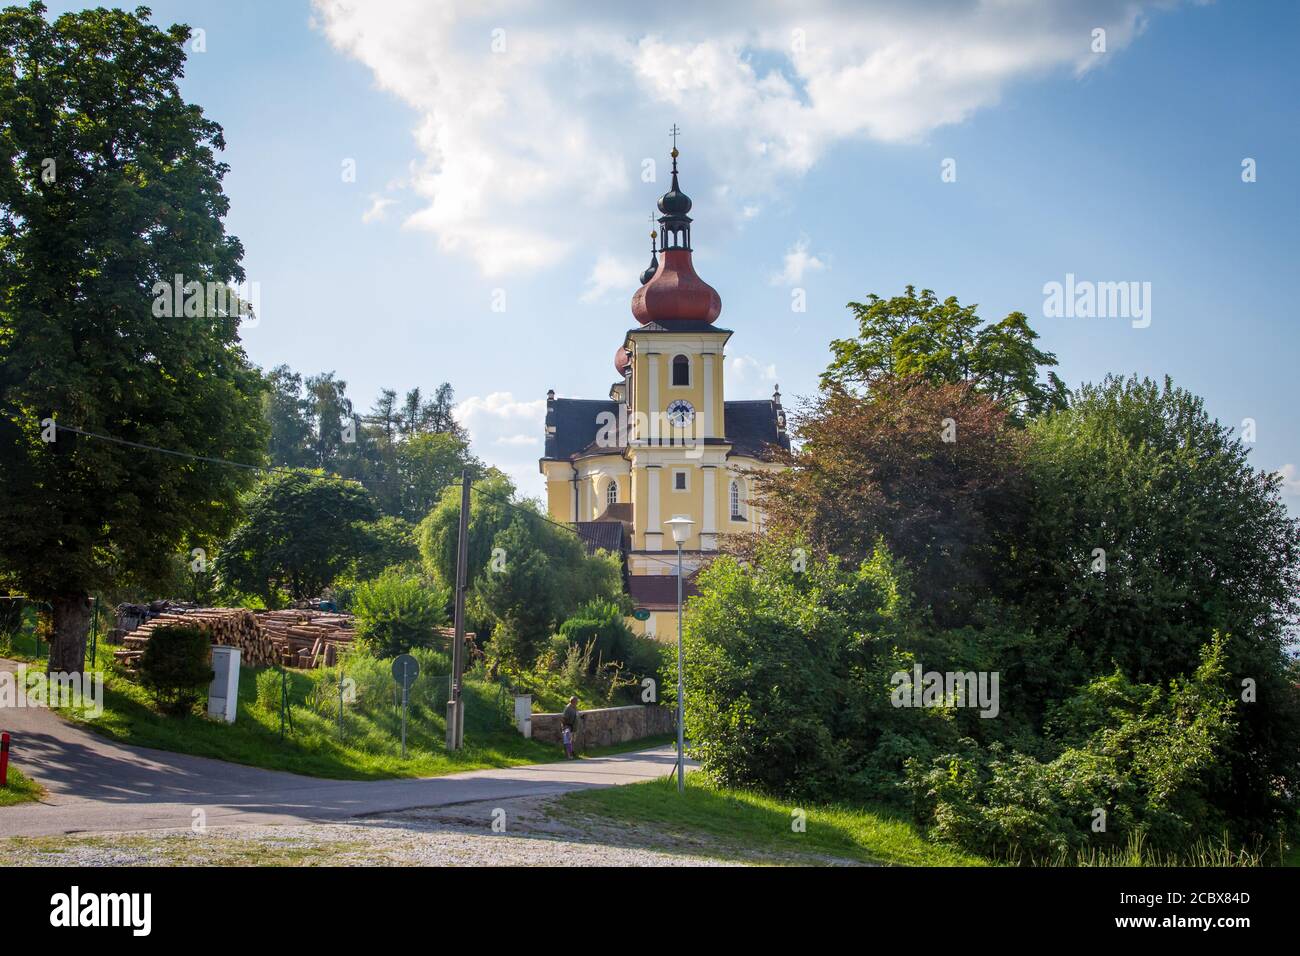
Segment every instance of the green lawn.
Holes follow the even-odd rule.
[[[521,737],[504,710],[511,702],[494,683],[466,680],[465,748],[454,755],[445,751],[445,717],[442,707],[413,703],[407,718],[407,758],[401,757],[401,711],[396,706],[345,707],[341,738],[335,709],[324,715],[303,705],[312,682],[307,672],[289,670],[293,726],[281,739],[279,709],[269,711],[256,704],[256,676],[263,668],[241,668],[237,720],[232,726],[199,715],[177,718],[158,714],[148,693],[130,679],[111,661],[112,647],[101,646],[97,664],[105,671],[104,713],[93,720],[67,710],[64,715],[120,742],[312,776],[339,779],[372,779],[435,776],[462,771],[556,761],[563,758],[562,748]],[[585,756],[597,756],[645,748],[665,741],[655,738],[603,749]]]
[[[773,854],[813,854],[886,865],[941,866],[987,865],[987,861],[927,842],[912,824],[890,811],[873,808],[794,803],[751,792],[718,788],[691,773],[684,796],[678,794],[675,781],[666,779],[611,788],[576,792],[560,798],[560,807],[623,824],[648,826],[673,835],[710,838],[717,842],[717,851],[726,856],[745,860],[744,850],[768,851]],[[806,812],[806,830],[798,833],[792,826],[795,808]]]
[[[498,707],[498,690],[494,685],[466,682],[465,748],[454,755],[445,751],[445,716],[435,707],[412,705],[407,726],[407,757],[402,759],[400,742],[401,712],[396,706],[346,707],[341,737],[335,712],[325,716],[303,705],[310,683],[308,673],[290,670],[293,728],[281,738],[279,710],[268,711],[256,704],[256,675],[262,668],[241,668],[237,720],[230,725],[198,715],[177,718],[158,714],[149,695],[101,655],[99,663],[105,670],[104,713],[93,720],[68,710],[64,715],[120,742],[313,776],[340,779],[367,779],[431,776],[476,769],[560,760],[561,750],[521,737]]]
[[[6,786],[0,788],[0,807],[38,800],[44,793],[44,789],[38,784],[26,776],[11,765],[8,769]]]

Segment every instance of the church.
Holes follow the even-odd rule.
[[[690,576],[717,550],[721,535],[760,530],[764,519],[752,500],[747,472],[781,467],[773,460],[773,449],[790,447],[779,388],[770,400],[730,401],[725,398],[726,347],[733,333],[715,324],[722,312],[721,295],[697,275],[692,262],[690,199],[679,187],[677,163],[679,152],[673,145],[671,187],[658,201],[659,228],[651,233],[653,255],[630,304],[637,325],[623,333],[613,356],[617,377],[606,400],[567,399],[547,394],[544,455],[539,464],[546,481],[549,516],[575,528],[591,550],[604,549],[622,555],[626,585],[637,612],[631,624],[638,633],[676,640],[677,549],[666,521],[681,516],[694,522],[682,550],[685,573]]]

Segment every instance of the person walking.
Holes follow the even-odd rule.
[[[572,696],[562,715],[562,739],[567,759],[575,759],[575,741],[580,715],[578,708],[578,696]]]

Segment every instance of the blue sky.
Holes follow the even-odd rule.
[[[648,257],[647,217],[664,184],[669,125],[681,125],[682,187],[694,198],[696,268],[723,296],[722,326],[732,329],[728,397],[766,397],[778,381],[787,400],[813,391],[831,339],[851,330],[845,302],[916,285],[978,304],[985,320],[1024,310],[1071,386],[1115,372],[1173,376],[1225,423],[1256,420],[1255,466],[1288,474],[1289,504],[1300,507],[1300,426],[1293,411],[1299,335],[1290,282],[1300,248],[1300,186],[1297,182],[1300,8],[1296,3],[963,2],[800,5],[797,14],[764,5],[617,4],[594,21],[581,5],[447,4],[413,0],[230,2],[153,2],[154,21],[202,28],[204,51],[192,53],[183,92],[226,128],[230,230],[244,241],[248,276],[260,286],[262,320],[244,338],[258,365],[336,371],[363,410],[380,389],[453,382],[478,453],[537,493],[544,393],[604,398],[639,272]],[[1136,329],[1127,318],[1046,318],[1043,285],[1070,274],[1081,280],[1151,283],[1150,326]],[[1256,161],[1257,182],[1242,182],[1242,159]],[[655,183],[641,181],[646,158],[658,160]],[[1092,51],[1094,28],[1106,29],[1106,52]],[[806,312],[791,311],[793,288],[806,295]],[[942,181],[944,160],[955,160],[956,181]],[[82,5],[50,3],[53,14]]]

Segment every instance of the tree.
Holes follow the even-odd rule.
[[[468,468],[472,479],[483,473],[483,465],[470,454],[468,442],[451,433],[426,433],[411,436],[398,445],[394,454],[394,474],[385,481],[382,492],[387,511],[414,523],[422,520],[440,501],[446,488],[458,480],[462,471]]]
[[[615,600],[621,597],[621,567],[615,559],[588,556],[582,543],[572,531],[549,521],[532,501],[515,500],[513,484],[501,473],[491,469],[487,477],[476,482],[472,493],[468,530],[469,610],[474,617],[493,629],[491,648],[496,659],[518,665],[531,664],[542,641],[582,604],[599,596]],[[445,585],[454,586],[460,495],[456,487],[445,490],[442,500],[420,525],[417,534],[426,570]]]
[[[368,491],[353,482],[307,473],[275,473],[265,478],[243,501],[244,519],[221,546],[216,561],[218,575],[225,587],[261,597],[269,607],[279,605],[283,593],[296,602],[317,596],[355,561],[372,553],[377,548],[368,524],[376,518],[376,509]]]
[[[1069,654],[1062,657],[1062,680],[1073,683],[1118,666],[1129,679],[1160,685],[1196,669],[1201,649],[1219,632],[1227,635],[1225,662],[1238,695],[1249,680],[1254,700],[1240,708],[1231,780],[1216,796],[1231,816],[1266,829],[1300,789],[1300,670],[1285,656],[1288,637],[1300,611],[1300,526],[1280,499],[1280,477],[1251,468],[1245,445],[1205,412],[1202,400],[1170,383],[1113,376],[1077,392],[1070,407],[1032,424],[1026,465],[1034,490],[1029,520],[1010,573],[1019,603],[1069,634]]]
[[[393,568],[358,587],[354,599],[359,641],[377,657],[391,657],[407,652],[413,647],[431,645],[434,628],[445,623],[449,592],[442,587],[431,588],[416,575]]]
[[[857,337],[831,341],[833,360],[821,378],[822,388],[866,392],[881,379],[918,377],[934,384],[972,382],[977,391],[1004,405],[1014,421],[1021,421],[1065,404],[1066,388],[1054,372],[1048,371],[1045,383],[1039,381],[1039,367],[1050,368],[1058,364],[1054,355],[1040,350],[1033,344],[1038,337],[1023,313],[1013,312],[999,322],[982,326],[974,305],[962,307],[954,296],[940,302],[930,289],[917,294],[913,286],[908,286],[904,295],[886,299],[870,294],[866,303],[849,302],[859,327]]]
[[[267,436],[258,407],[262,383],[238,344],[238,312],[224,298],[229,283],[243,281],[242,245],[224,231],[222,129],[179,95],[188,27],[158,28],[147,22],[148,11],[84,10],[46,21],[44,5],[0,11],[0,563],[16,576],[26,593],[53,605],[50,669],[77,672],[82,666],[93,589],[162,579],[184,535],[225,533],[247,471],[49,429],[44,420],[129,441],[252,464],[261,459]]]
[[[202,691],[214,678],[211,662],[210,638],[202,628],[190,626],[166,626],[154,630],[145,646],[139,661],[140,684],[152,692],[161,710],[173,716],[183,716],[189,714],[200,697]]]
[[[970,606],[995,583],[1023,518],[1023,485],[1019,460],[1024,433],[1010,425],[1005,408],[967,383],[934,384],[918,376],[907,380],[880,377],[866,398],[840,390],[829,390],[796,417],[802,445],[780,456],[789,470],[756,472],[753,479],[772,530],[805,539],[817,551],[836,555],[855,565],[870,556],[880,539],[915,572],[917,601],[932,608],[941,623],[963,622]]]
[[[337,471],[342,460],[356,457],[347,445],[355,445],[356,440],[354,415],[352,403],[346,394],[347,383],[336,378],[333,371],[307,377],[305,385],[311,406],[311,415],[314,422],[313,464],[317,467]],[[353,429],[351,442],[345,442],[344,431],[349,425]]]
[[[303,397],[303,381],[301,375],[292,371],[286,364],[275,367],[266,377],[269,386],[265,399],[265,412],[270,431],[269,458],[274,465],[285,467],[309,467],[313,462],[312,452],[313,428],[310,418],[311,403]]]

